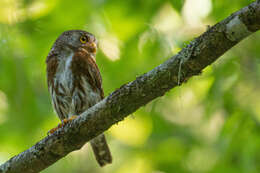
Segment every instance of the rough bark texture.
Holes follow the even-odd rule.
[[[252,33],[260,29],[260,2],[256,1],[225,19],[209,29],[199,37],[194,40],[179,53],[149,72],[136,78],[136,80],[122,86],[100,102],[83,113],[76,119],[51,135],[46,137],[27,150],[15,156],[0,166],[0,173],[23,173],[21,172],[31,173],[38,172],[46,168],[69,153],[82,147],[86,142],[105,131],[114,124],[122,120],[128,115],[132,113],[142,106],[156,98],[163,95],[172,88],[186,81],[192,76],[200,74],[204,68],[212,63],[224,53],[244,38],[248,36]]]

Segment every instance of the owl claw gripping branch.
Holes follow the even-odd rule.
[[[77,116],[75,115],[71,116],[70,118],[64,119],[63,119],[61,123],[58,124],[58,126],[52,129],[47,132],[47,135],[51,135],[52,134],[57,130],[60,128],[64,127],[64,126],[73,120],[77,118]]]
[[[104,95],[102,85],[102,79],[98,68],[95,59],[97,48],[97,41],[94,35],[85,31],[77,30],[71,30],[63,33],[58,37],[46,59],[47,67],[47,74],[48,88],[52,99],[52,103],[55,111],[62,122],[56,127],[50,130],[47,134],[52,134],[58,129],[62,127],[74,119],[83,112],[104,98]],[[104,135],[103,133],[90,141],[90,143],[94,152],[96,159],[100,166],[103,166],[112,162],[112,157]]]

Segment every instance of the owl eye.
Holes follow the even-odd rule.
[[[83,43],[83,44],[88,42],[89,40],[87,36],[81,36],[80,38],[80,42]]]

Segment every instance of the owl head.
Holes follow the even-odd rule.
[[[70,30],[62,33],[57,39],[53,45],[50,53],[53,54],[55,54],[63,56],[69,54],[70,54],[79,50],[84,50],[86,53],[94,55],[96,54],[97,46],[98,43],[97,40],[94,35],[88,32],[81,30]]]

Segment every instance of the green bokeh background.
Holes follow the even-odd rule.
[[[95,34],[99,41],[99,50],[97,56],[97,62],[103,77],[103,86],[106,95],[140,75],[154,68],[176,53],[191,40],[206,31],[208,25],[212,25],[228,16],[232,13],[253,1],[249,0],[113,0],[98,0],[94,1],[80,0],[75,1],[65,0],[0,0],[0,163],[32,146],[46,135],[47,131],[56,125],[59,121],[52,109],[46,83],[45,59],[54,41],[63,31],[71,29],[83,29]],[[99,169],[89,145],[84,146],[81,150],[70,154],[42,172],[47,173],[61,172],[66,173],[83,173],[87,172],[102,173],[184,173],[188,172],[201,173],[235,173],[239,172],[250,173],[260,173],[260,167],[260,56],[260,34],[256,33],[241,42],[224,55],[212,65],[206,68],[200,76],[196,76],[180,87],[173,89],[164,96],[153,101],[110,129],[106,133],[113,156],[113,164]]]

